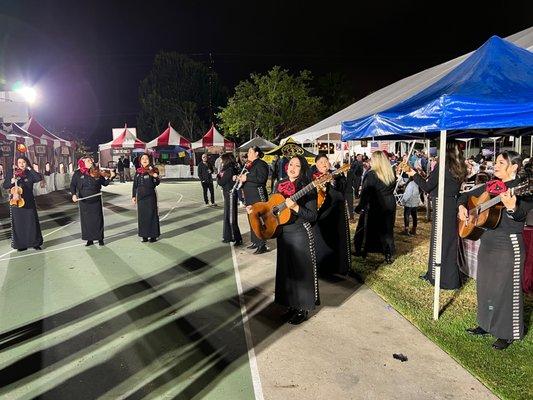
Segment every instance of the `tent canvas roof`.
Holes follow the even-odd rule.
[[[293,135],[299,143],[306,139],[312,140],[326,133],[341,133],[341,123],[377,113],[393,106],[421,91],[428,87],[440,79],[452,70],[472,54],[472,52],[462,56],[412,75],[379,90],[362,99],[316,124]],[[506,38],[509,41],[523,48],[533,51],[533,26]]]
[[[123,130],[122,134],[118,135],[115,139],[107,143],[99,145],[99,151],[113,148],[114,149],[122,149],[120,148],[129,149],[137,148],[144,149],[147,145],[139,139],[137,139],[131,131],[125,126]]]
[[[380,112],[351,121],[342,122],[343,140],[356,140],[370,137],[393,138],[399,135],[415,135],[445,130],[489,129],[533,126],[533,53],[493,35],[487,42],[451,71],[433,84],[408,99]]]
[[[146,144],[147,148],[151,148],[161,146],[179,146],[187,149],[191,149],[191,142],[187,139],[181,135],[173,128],[169,121],[168,127],[156,138]]]
[[[262,150],[269,150],[275,148],[276,146],[275,144],[261,137],[258,136],[248,141],[243,144],[238,148],[240,151],[247,150],[252,147],[257,146]]]
[[[57,148],[62,145],[70,147],[75,146],[72,142],[63,139],[50,132],[33,117],[31,117],[25,125],[21,126],[14,124],[15,129],[19,129],[22,133],[27,134],[37,140],[41,144],[48,144],[52,145]]]
[[[197,141],[192,143],[192,147],[193,149],[210,147],[214,146],[218,146],[223,147],[227,149],[235,149],[235,144],[227,139],[216,129],[213,124],[211,127],[201,139]]]

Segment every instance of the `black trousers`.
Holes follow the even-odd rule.
[[[210,196],[211,204],[215,204],[214,195],[214,188],[212,179],[207,181],[203,181],[201,182],[203,190],[203,195],[205,204],[209,204],[208,199],[208,193],[207,195],[208,189],[210,192]]]
[[[413,221],[413,225],[412,223],[413,228],[417,228],[417,207],[404,207],[404,227],[409,227],[409,216],[411,216]]]

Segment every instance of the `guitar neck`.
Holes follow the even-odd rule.
[[[483,203],[479,206],[479,211],[480,213],[488,209],[501,202],[501,196],[499,195]],[[511,191],[511,195],[515,195],[515,188],[511,188],[510,191]],[[519,192],[517,194],[519,194],[520,190]]]

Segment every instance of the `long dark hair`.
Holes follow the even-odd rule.
[[[148,158],[149,162],[148,166],[153,166],[153,159],[151,155],[147,153],[143,153],[138,156],[139,166],[141,166],[141,158],[146,155]]]
[[[18,156],[17,155],[16,160],[15,164],[17,169],[18,167],[18,160],[21,159],[25,161],[26,163],[26,168],[32,168],[32,164],[33,165],[30,161],[26,156]]]
[[[453,177],[458,181],[462,183],[466,180],[468,173],[465,159],[462,151],[458,142],[448,142],[446,148],[446,166],[450,171]]]
[[[498,156],[502,156],[510,165],[518,165],[516,173],[520,172],[522,165],[522,158],[520,154],[514,151],[503,151],[498,154]]]
[[[222,168],[225,169],[232,165],[234,165],[236,162],[234,157],[232,153],[225,153],[220,156],[221,158],[222,164]]]
[[[296,179],[295,184],[297,188],[297,190],[299,190],[305,186],[310,182],[309,173],[309,165],[305,157],[304,157],[300,155],[297,155],[290,158],[289,161],[290,163],[290,159],[295,158],[299,159],[301,167],[300,173],[298,178]]]
[[[260,146],[252,146],[254,147],[250,147],[252,148],[254,152],[258,153],[258,159],[262,159],[264,155],[263,151],[258,147]]]

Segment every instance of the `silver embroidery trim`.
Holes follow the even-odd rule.
[[[520,340],[520,301],[521,281],[520,272],[521,256],[517,236],[516,234],[510,234],[510,239],[513,246],[514,257],[513,270],[513,277],[512,312],[512,334],[514,340]]]
[[[348,204],[346,200],[345,203],[345,221],[344,219],[346,232],[347,250],[347,256],[346,254],[348,266],[348,271],[350,271],[352,263],[351,254],[350,230],[349,223],[349,219]]]
[[[314,281],[314,289],[315,303],[318,299],[318,282],[317,271],[316,254],[314,234],[310,223],[306,221],[303,225],[307,232],[308,237],[309,241],[309,248],[311,256],[312,262]]]
[[[433,280],[435,280],[436,259],[437,245],[437,232],[438,232],[436,224],[437,224],[436,219],[435,220],[433,240],[433,246],[431,265],[431,275]],[[435,207],[434,205],[435,210],[438,210],[438,199],[439,198],[435,197]],[[442,259],[441,262],[442,264]]]

